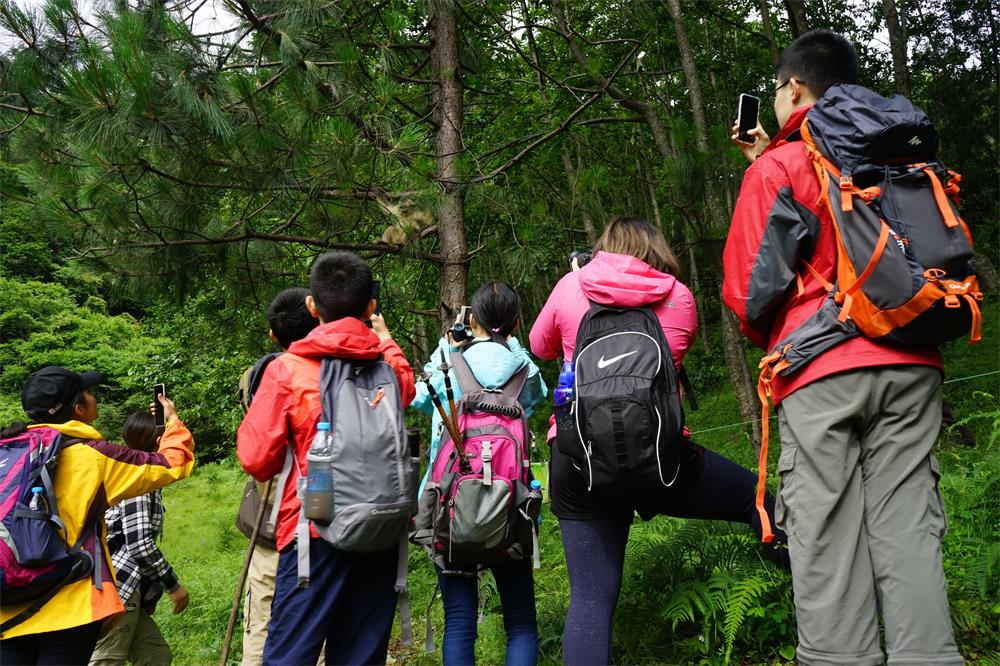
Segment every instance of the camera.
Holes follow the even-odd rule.
[[[579,250],[574,250],[569,255],[569,262],[571,267],[574,259],[576,259],[579,267],[581,268],[589,262],[593,258],[593,253],[589,251]]]
[[[459,317],[455,324],[447,332],[455,343],[465,342],[473,339],[474,335],[471,329],[470,322],[471,306],[462,306]]]

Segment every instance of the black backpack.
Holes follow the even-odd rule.
[[[649,308],[615,308],[592,303],[578,330],[574,362],[575,378],[574,400],[557,408],[559,450],[570,457],[587,482],[587,489],[609,495],[651,491],[671,486],[679,475],[684,415],[680,399],[680,383],[670,348],[657,318]]]

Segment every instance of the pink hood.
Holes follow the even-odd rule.
[[[653,268],[641,260],[631,256],[604,252],[598,252],[592,260],[580,270],[578,275],[580,287],[587,298],[602,305],[635,306],[643,306],[662,300],[668,296],[675,286],[676,278]]]
[[[678,366],[693,341],[697,326],[697,319],[694,299],[688,288],[673,276],[654,269],[644,262],[632,256],[599,252],[581,271],[567,273],[556,285],[535,321],[529,336],[532,353],[543,359],[572,358],[579,324],[590,307],[590,300],[605,305],[636,306],[649,305],[660,322]]]

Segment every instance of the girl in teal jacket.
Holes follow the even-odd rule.
[[[447,360],[449,351],[460,348],[477,381],[485,388],[500,388],[516,373],[527,365],[529,372],[519,400],[529,416],[533,407],[545,398],[547,389],[537,367],[513,334],[520,321],[520,298],[513,288],[502,282],[489,282],[480,287],[473,296],[469,321],[474,337],[471,341],[456,342],[451,335],[441,341],[423,370],[431,374],[430,382],[448,410],[444,375],[439,368],[442,349]],[[501,600],[507,637],[506,664],[530,666],[537,662],[537,627],[531,562],[529,558],[491,567]],[[445,622],[442,656],[443,665],[475,663],[478,592],[475,564],[448,562],[448,569],[469,572],[468,576],[444,575],[438,570]],[[439,449],[442,433],[441,421],[424,382],[418,382],[413,407],[432,416],[432,436],[428,463],[433,463]],[[456,373],[448,371],[456,402],[462,394]],[[421,486],[421,494],[427,479],[426,473]]]

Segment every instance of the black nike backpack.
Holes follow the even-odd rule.
[[[575,376],[574,399],[557,408],[557,427],[559,451],[569,456],[586,481],[588,490],[608,495],[653,491],[672,486],[679,474],[684,415],[680,399],[680,384],[670,348],[657,318],[649,308],[615,308],[592,303],[578,330],[574,363]]]

